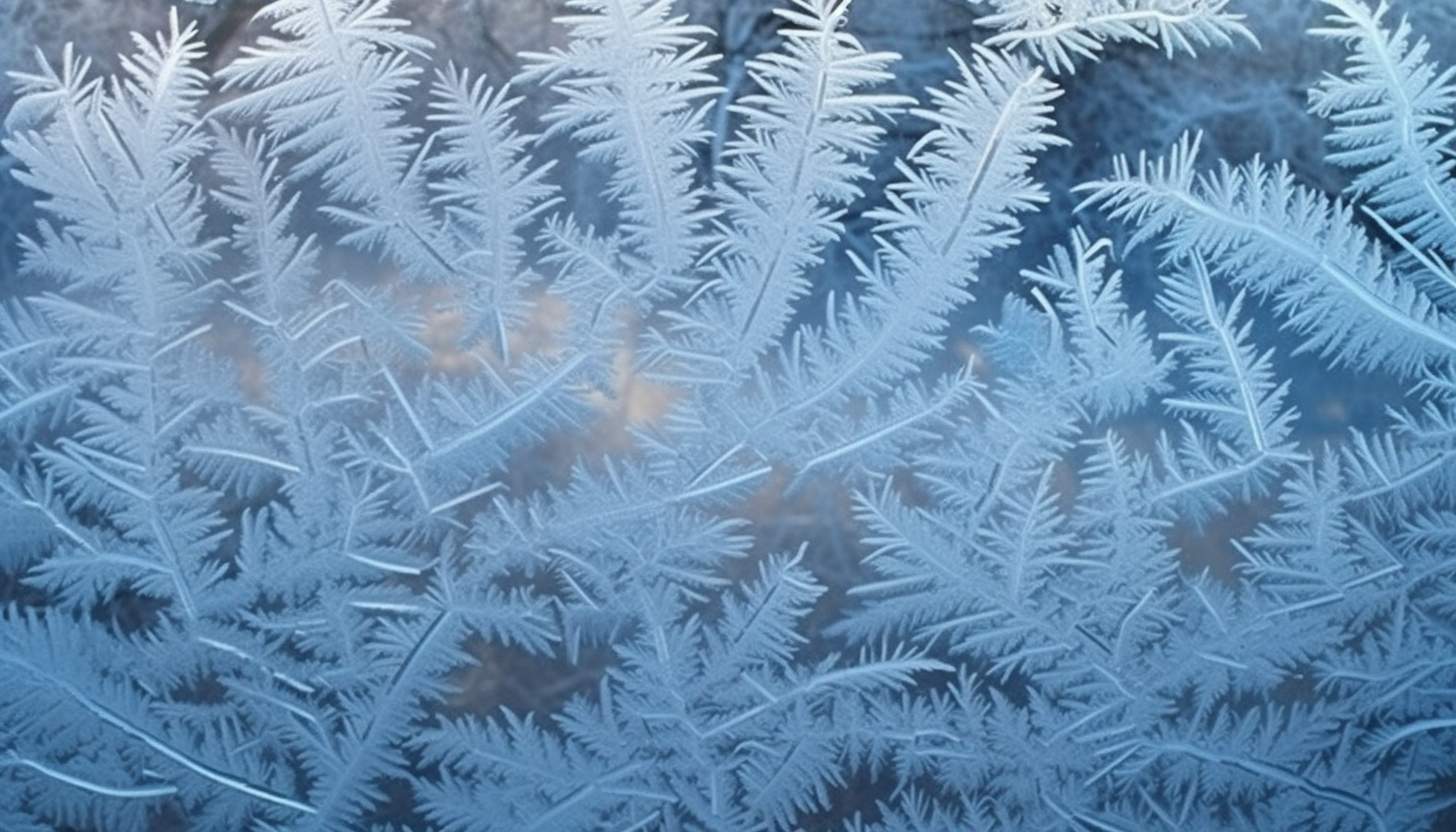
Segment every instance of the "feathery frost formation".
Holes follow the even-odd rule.
[[[177,18],[102,79],[69,50],[17,75],[3,145],[38,214],[0,307],[0,514],[16,520],[0,558],[0,820],[5,830],[483,830],[559,832],[1302,829],[1401,832],[1449,823],[1456,736],[1456,196],[1449,143],[1456,84],[1394,12],[1357,0],[1321,0],[1349,63],[1311,90],[1311,109],[1330,123],[1329,160],[1352,174],[1347,194],[1312,190],[1277,161],[1203,161],[1196,135],[1076,186],[1083,208],[993,313],[979,278],[1050,199],[1035,162],[1077,136],[1057,132],[1058,82],[1120,42],[1195,61],[1197,49],[1255,47],[1226,0],[993,0],[950,76],[915,100],[887,92],[897,56],[869,51],[845,29],[849,0],[783,0],[773,50],[751,59],[740,95],[719,86],[711,33],[674,15],[669,0],[570,0],[563,47],[529,57],[514,87],[438,61],[384,0],[276,0],[258,12],[253,42],[211,75],[196,32]],[[1379,424],[1318,444],[1294,405],[1291,351],[1326,369],[1405,390]],[[1155,298],[1131,293],[1118,258],[1135,245],[1156,246]],[[602,183],[601,205],[571,205],[558,190],[563,168],[576,165]],[[925,130],[900,159],[887,158],[887,128],[895,121]],[[812,293],[830,263],[853,270],[848,291]],[[550,99],[539,126],[521,113],[527,86]],[[1229,548],[1231,570],[1198,565],[1209,542]],[[825,517],[809,528],[783,515],[817,503]],[[544,149],[567,141],[579,158],[547,160]]]

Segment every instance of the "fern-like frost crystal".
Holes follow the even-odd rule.
[[[275,0],[217,70],[178,11],[103,78],[69,48],[15,74],[1,161],[34,209],[0,294],[0,829],[92,832],[485,830],[550,832],[1289,829],[1391,832],[1449,827],[1456,742],[1456,578],[1456,248],[1449,144],[1454,75],[1389,7],[1333,0],[1316,35],[1350,51],[1349,63],[1314,86],[1310,109],[1329,123],[1329,161],[1352,174],[1344,195],[1325,194],[1285,162],[1200,160],[1198,139],[1105,164],[1081,183],[1055,182],[1080,106],[1052,79],[1142,45],[1187,62],[1209,47],[1254,48],[1251,26],[1223,0],[992,0],[964,13],[992,34],[944,62],[951,77],[895,86],[899,56],[865,47],[850,0],[788,0],[729,40],[753,54],[713,55],[716,36],[666,0],[566,0],[560,40],[507,80],[441,58],[387,0]],[[1328,391],[1343,385],[1385,397],[1332,433]],[[1068,191],[1084,199],[1075,217],[1059,215]]]

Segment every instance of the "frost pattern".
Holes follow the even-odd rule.
[[[1077,190],[1127,245],[1077,225],[969,332],[986,265],[1018,244],[1025,218],[1049,201],[1034,164],[1057,145],[1057,79],[1119,40],[1153,45],[1180,59],[1249,34],[1222,2],[992,2],[990,38],[955,58],[955,74],[917,100],[885,92],[897,56],[869,51],[844,29],[849,0],[795,0],[779,12],[778,49],[748,61],[744,93],[724,102],[707,31],[674,14],[670,0],[571,0],[566,47],[530,58],[520,79],[555,96],[538,131],[511,89],[446,64],[380,0],[278,0],[258,12],[258,40],[211,76],[195,31],[176,16],[104,79],[71,52],[19,75],[3,144],[42,218],[20,242],[23,281],[0,304],[0,511],[11,539],[0,546],[0,826],[17,830],[557,830],[1431,829],[1446,816],[1456,750],[1456,277],[1449,131],[1453,78],[1385,7],[1333,0],[1324,36],[1350,49],[1350,64],[1312,90],[1311,108],[1331,121],[1330,160],[1354,175],[1345,196],[1318,193],[1277,162],[1202,162],[1194,135],[1164,153],[1119,160]],[[1405,392],[1376,426],[1315,444],[1291,395],[1290,353],[1309,353],[1324,371],[1387,381]],[[1127,246],[1157,245],[1154,297],[1138,297],[1118,266]],[[557,169],[575,165],[603,182],[602,206],[569,205]],[[892,121],[924,124],[922,137],[891,165],[883,145]],[[833,263],[849,263],[855,286],[822,299],[810,290]],[[1195,565],[1209,541],[1228,544],[1231,570]],[[826,519],[808,532],[783,517],[811,508]],[[580,158],[546,161],[544,148],[564,138]]]

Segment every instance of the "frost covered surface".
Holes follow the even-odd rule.
[[[249,43],[212,71],[195,31],[174,17],[103,78],[70,49],[16,76],[3,147],[40,220],[25,231],[0,311],[0,575],[0,828],[22,830],[488,830],[1435,829],[1448,822],[1456,744],[1456,373],[1456,202],[1448,144],[1456,85],[1396,12],[1354,0],[1323,0],[1320,38],[1349,56],[1309,93],[1349,189],[1326,194],[1274,159],[1207,159],[1197,135],[1107,164],[1066,193],[1041,182],[1038,162],[1079,137],[1057,122],[1064,89],[1114,49],[1151,48],[1184,62],[1216,49],[1254,49],[1242,18],[1218,0],[984,3],[985,42],[959,51],[944,79],[912,98],[895,85],[896,56],[868,50],[846,30],[843,0],[796,0],[779,10],[771,50],[734,64],[665,0],[573,0],[557,46],[528,56],[511,85],[445,61],[382,0],[278,0],[260,10]],[[1295,403],[1307,378],[1394,390],[1389,409],[1336,436],[1317,436]],[[1032,263],[1009,288],[982,279],[1010,257]],[[1027,252],[1023,229],[1058,224],[1058,245]],[[568,176],[600,183],[592,205],[562,191]],[[910,123],[922,134],[898,154],[889,133]],[[548,102],[539,121],[518,102],[527,88]]]

